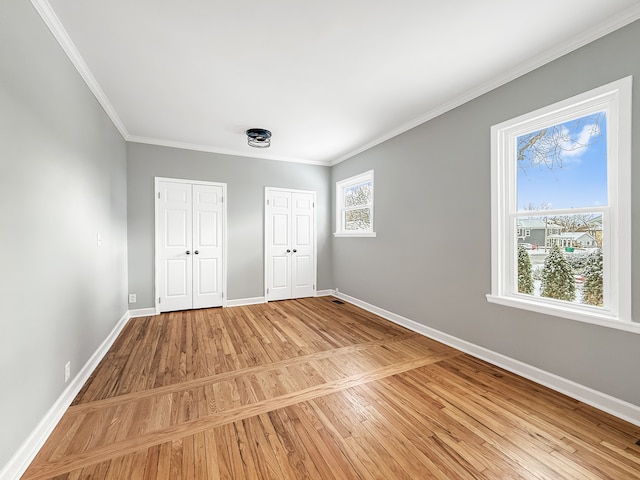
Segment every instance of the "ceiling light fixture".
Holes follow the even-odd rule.
[[[253,128],[246,131],[246,133],[248,140],[248,145],[257,148],[266,148],[270,146],[271,138],[272,134],[269,130],[258,128]]]

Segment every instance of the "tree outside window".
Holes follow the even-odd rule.
[[[369,171],[362,174],[336,182],[336,231],[334,235],[338,237],[343,236],[376,236],[373,228],[374,214],[374,184],[373,171]]]
[[[631,79],[627,78],[492,127],[492,292],[487,297],[489,301],[584,321],[623,328],[617,321],[631,323],[630,218],[631,192],[630,177],[631,155]]]

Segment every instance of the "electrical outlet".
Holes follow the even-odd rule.
[[[70,361],[69,361],[65,364],[64,375],[64,382],[67,383],[70,378]]]
[[[137,299],[137,298],[136,294],[129,294],[129,303],[136,303]]]

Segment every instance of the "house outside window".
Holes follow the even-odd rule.
[[[640,324],[631,321],[631,182],[631,76],[578,96],[521,116],[492,127],[492,291],[486,298],[494,303],[622,329],[640,332]]]
[[[372,237],[377,236],[373,230],[374,212],[374,172],[371,170],[364,173],[336,182],[336,231],[333,236],[340,237]]]

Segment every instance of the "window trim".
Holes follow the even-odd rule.
[[[595,89],[501,123],[491,127],[492,231],[492,274],[491,293],[486,296],[489,302],[594,324],[640,333],[640,323],[633,321],[631,314],[631,157],[632,77],[630,76]],[[599,208],[610,222],[603,233],[608,240],[607,250],[603,250],[606,260],[605,273],[609,287],[608,308],[600,308],[520,294],[514,288],[514,252],[515,238],[512,226],[514,214],[518,212],[515,198],[517,167],[514,161],[515,141],[519,135],[585,115],[599,110],[607,110],[608,152],[608,206]],[[575,208],[564,213],[580,213],[580,209]]]
[[[377,237],[374,228],[374,206],[375,202],[374,198],[375,194],[374,181],[374,170],[370,170],[365,172],[336,182],[335,188],[336,218],[336,229],[333,237]],[[344,223],[343,221],[344,215],[347,209],[344,206],[344,192],[348,187],[371,181],[372,197],[370,208],[370,216],[371,220],[370,229],[364,230],[358,230],[350,231],[343,228]]]

